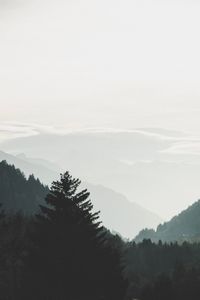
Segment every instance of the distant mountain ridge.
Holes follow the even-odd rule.
[[[137,130],[129,131],[93,131],[89,130],[59,134],[54,132],[41,132],[36,135],[8,140],[1,143],[1,149],[9,152],[14,150],[17,153],[24,153],[29,157],[40,157],[54,162],[65,170],[69,170],[71,173],[85,181],[93,184],[107,186],[115,191],[122,193],[131,201],[137,202],[144,207],[158,213],[164,219],[168,219],[177,214],[183,208],[191,204],[190,199],[198,199],[200,194],[199,184],[200,172],[200,156],[195,154],[199,147],[198,144],[190,150],[191,138],[190,134],[159,128],[138,128]],[[38,177],[42,180],[42,176]]]
[[[42,181],[42,183],[46,184],[50,184],[53,180],[57,179],[59,175],[59,172],[52,168],[53,164],[49,163],[49,168],[44,160],[39,160],[28,158],[23,154],[22,154],[15,156],[7,153],[3,151],[0,151],[0,161],[6,160],[9,164],[14,165],[15,167],[20,169],[26,176],[27,177],[32,174],[33,174]]]
[[[174,217],[168,222],[159,225],[156,230],[150,229],[144,229],[135,237],[135,241],[138,242],[142,241],[144,239],[150,239],[155,242],[161,241],[166,242],[179,241],[177,242],[189,241],[193,242],[196,241],[200,241],[200,199],[183,211],[178,215]]]

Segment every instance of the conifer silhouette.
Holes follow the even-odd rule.
[[[41,206],[41,213],[37,215],[33,237],[33,246],[28,259],[27,268],[26,284],[30,299],[57,299],[62,300],[67,299],[77,300],[79,299],[96,300],[100,299],[111,300],[117,299],[122,300],[126,289],[126,284],[123,278],[120,256],[117,250],[113,248],[106,239],[106,232],[98,220],[99,216],[98,212],[93,212],[93,206],[89,198],[88,190],[78,191],[80,183],[80,179],[75,179],[67,172],[61,175],[60,181],[53,182],[50,192],[46,198],[47,206]]]

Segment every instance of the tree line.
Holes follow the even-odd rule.
[[[135,298],[143,300],[164,300],[162,299],[179,300],[190,299],[195,300],[200,298],[200,243],[193,243],[185,242],[179,245],[177,242],[165,243],[160,241],[157,243],[152,242],[149,238],[139,243],[134,242],[136,241],[125,243],[123,246],[123,259],[125,268],[124,275],[127,279],[129,283],[127,291],[127,299]],[[194,292],[190,294],[191,288]],[[189,293],[191,297],[187,297]]]

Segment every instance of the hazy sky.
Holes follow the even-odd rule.
[[[200,19],[200,2],[195,0],[136,0],[86,0],[82,1],[58,0],[0,0],[0,122],[27,122],[41,124],[60,125],[73,128],[86,127],[113,127],[117,128],[158,127],[186,130],[193,132],[200,130],[200,41],[199,37]]]
[[[117,163],[124,168],[137,173],[135,178],[140,180],[134,191],[130,174],[123,178],[124,182],[130,177],[130,181],[122,192],[130,188],[129,198],[167,217],[181,210],[200,196],[199,184],[200,164],[200,43],[199,35],[200,23],[200,1],[192,0],[72,0],[0,0],[0,149],[13,153],[23,152],[29,155],[52,159],[60,158],[54,146],[60,150],[56,143],[58,137],[51,138],[52,144],[45,145],[34,144],[34,137],[29,139],[33,144],[14,140],[7,144],[4,139],[39,134],[38,139],[42,141],[46,134],[86,129],[95,130],[125,131],[140,129],[141,139],[131,137],[132,149],[128,139],[124,145],[125,152],[117,156]],[[109,185],[117,190],[119,185],[114,176],[123,176],[119,167],[119,174],[115,174],[115,167],[111,166],[107,173],[114,172],[109,178],[102,175],[108,181],[98,183],[109,184],[109,179],[114,179]],[[125,136],[118,134],[123,139],[113,144],[110,150],[120,148]],[[177,180],[177,192],[170,184],[170,178]],[[146,160],[137,157],[134,151],[145,154]],[[148,198],[142,194],[145,180],[148,194]],[[155,185],[155,196],[152,185],[160,181],[160,191]],[[167,199],[160,202],[161,194],[165,194]],[[75,155],[74,164],[80,152],[72,151]],[[68,162],[62,161],[61,165],[68,167]],[[139,164],[139,171],[135,170],[135,163]],[[62,143],[67,143],[67,137],[63,137]],[[124,154],[130,150],[131,158]],[[149,159],[152,149],[156,151]],[[159,140],[161,147],[155,148]],[[137,197],[130,192],[137,192]],[[98,155],[102,157],[103,149]]]

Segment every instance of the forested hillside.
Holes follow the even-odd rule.
[[[6,161],[2,161],[0,164],[0,202],[3,208],[4,209],[10,212],[16,212],[20,211],[26,214],[32,214],[38,211],[38,205],[44,203],[44,198],[48,192],[48,188],[41,184],[42,183],[31,174],[27,179],[25,176],[20,170],[15,168],[15,166],[8,165]]]
[[[144,229],[136,236],[135,241],[138,242],[142,241],[144,239],[150,239],[155,242],[158,242],[159,240],[168,242],[173,241],[177,241],[181,242],[186,241],[191,241],[191,242],[200,240],[200,200],[199,200],[178,215],[173,218],[168,222],[158,225],[156,232],[152,229]]]

